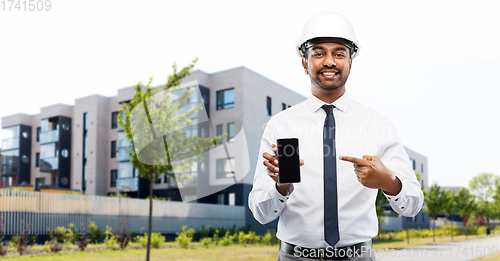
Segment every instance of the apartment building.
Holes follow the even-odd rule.
[[[134,97],[134,87],[118,89],[116,96],[110,97],[95,95],[76,99],[74,105],[57,104],[42,108],[37,115],[18,114],[2,117],[2,128],[8,135],[2,141],[0,176],[0,184],[9,185],[33,185],[37,191],[43,186],[83,191],[91,195],[107,195],[118,192],[125,193],[130,197],[145,198],[149,192],[149,181],[139,177],[138,172],[130,162],[129,153],[132,147],[123,130],[118,125],[117,120],[119,108]],[[231,152],[231,158],[213,152],[207,161],[193,168],[192,173],[206,172],[210,179],[201,181],[222,189],[216,193],[197,199],[198,203],[205,203],[247,206],[248,195],[251,190],[256,164],[263,159],[258,154],[262,134],[266,124],[271,116],[305,100],[305,97],[266,78],[244,67],[240,67],[210,74],[196,70],[183,82],[198,81],[202,102],[209,117],[216,136],[226,134],[226,143]],[[153,186],[153,195],[175,201],[181,201],[181,196],[175,180],[163,175]],[[418,170],[422,178],[422,186],[428,181],[427,158],[407,148],[414,170]],[[261,226],[253,217],[251,212],[246,207],[245,222],[260,233],[275,230],[277,221]],[[237,149],[239,145],[231,141],[243,127],[245,133],[248,153]],[[233,172],[229,166],[249,173],[244,178],[235,184]],[[198,127],[192,130],[198,135],[204,135],[206,129]],[[249,160],[248,166],[243,170],[245,157]],[[193,95],[191,102],[199,102],[199,98]]]

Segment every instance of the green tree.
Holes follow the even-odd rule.
[[[444,190],[441,195],[443,204],[443,209],[446,213],[450,219],[451,223],[451,238],[453,241],[453,216],[457,211],[458,206],[457,205],[455,192],[452,188],[448,190]]]
[[[425,207],[424,211],[429,213],[434,221],[433,224],[432,231],[433,229],[433,241],[435,241],[435,225],[436,215],[442,211],[444,210],[444,204],[441,189],[439,185],[434,183],[428,191],[424,188],[424,199]]]
[[[466,238],[468,235],[468,219],[470,218],[471,214],[475,212],[477,208],[477,204],[475,196],[469,192],[470,191],[466,188],[461,188],[456,197],[457,214],[459,214],[462,218],[465,227]]]
[[[222,137],[211,138],[199,137],[195,135],[187,136],[183,130],[192,126],[191,116],[197,111],[203,108],[201,104],[192,108],[187,107],[193,89],[185,89],[173,100],[170,92],[164,92],[162,99],[150,98],[161,91],[167,90],[179,86],[185,77],[190,75],[197,59],[187,66],[178,71],[175,62],[173,66],[173,72],[168,77],[167,82],[163,88],[153,88],[151,77],[146,87],[140,82],[135,86],[133,99],[123,105],[119,112],[118,123],[123,129],[128,140],[135,146],[146,145],[138,156],[132,148],[129,154],[134,167],[138,169],[140,177],[149,179],[149,214],[147,248],[146,261],[150,260],[153,200],[153,183],[162,175],[172,175],[173,171],[172,162],[176,162],[176,171],[189,170],[198,159],[197,155],[206,150],[212,145],[220,141]],[[143,106],[147,117],[137,117],[132,110],[138,105]],[[157,138],[154,130],[167,130],[169,137],[163,134]],[[143,164],[145,158],[155,163]],[[167,145],[167,140],[176,140],[172,143]],[[155,119],[153,127],[151,119]],[[151,142],[152,136],[155,142]],[[194,178],[190,176],[186,178]]]
[[[495,207],[494,201],[497,188],[500,184],[500,177],[492,173],[484,172],[472,178],[469,182],[469,188],[472,193],[477,196],[478,202],[478,207],[476,211],[477,215],[486,217],[487,222],[487,234],[490,228],[489,220],[496,217],[498,211]]]

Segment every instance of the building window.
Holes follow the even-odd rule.
[[[415,170],[416,170],[416,161],[410,158],[410,164],[412,165],[412,169]]]
[[[234,108],[234,88],[225,90],[219,91],[217,91],[216,96],[216,105],[217,103],[216,109],[219,110],[231,108]]]
[[[40,159],[40,153],[37,152],[36,155],[36,167],[39,167]]]
[[[87,167],[87,128],[88,120],[87,113],[83,113],[83,142],[82,161],[82,192],[86,193],[86,189]]]
[[[37,127],[36,132],[36,142],[39,142],[40,140],[41,127]]]
[[[159,175],[159,177],[156,181],[155,179],[155,184],[161,184],[162,178],[163,175]]]
[[[229,161],[226,157],[225,159],[217,159],[216,162],[216,178],[230,178],[234,176],[234,171],[232,171],[232,168],[234,168],[234,158],[231,158]]]
[[[110,187],[116,187],[117,181],[118,171],[116,170],[111,170],[110,175]]]
[[[112,112],[111,117],[111,127],[112,129],[116,129],[118,126],[117,122],[118,112]]]
[[[232,192],[228,194],[228,205],[235,205],[235,194],[236,193]]]
[[[271,97],[267,97],[267,103],[266,101],[267,111],[267,115],[270,116],[272,115],[272,99]]]
[[[425,165],[421,164],[421,173],[424,173],[424,166]]]
[[[222,193],[220,194],[218,194],[217,197],[217,204],[224,205],[224,194]]]
[[[117,150],[116,145],[116,141],[111,141],[111,158],[116,158],[116,152]]]
[[[40,191],[41,186],[45,185],[45,178],[36,178],[35,181],[35,189],[36,191]]]
[[[228,134],[227,139],[228,142],[232,142],[235,136],[235,123],[228,123],[227,126],[227,130]]]
[[[282,103],[282,110],[285,110],[287,107],[288,106],[284,103]]]

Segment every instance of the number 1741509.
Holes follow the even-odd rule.
[[[2,11],[50,11],[51,7],[51,1],[49,0],[1,0],[1,7],[0,7]]]

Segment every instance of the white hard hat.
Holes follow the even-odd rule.
[[[297,53],[300,57],[304,57],[305,50],[315,44],[326,42],[337,42],[347,46],[351,51],[351,57],[354,58],[359,51],[360,47],[358,42],[356,39],[353,28],[349,21],[343,16],[335,12],[322,12],[312,17],[305,25],[300,38],[296,46]]]

